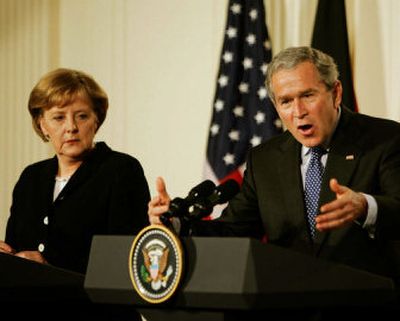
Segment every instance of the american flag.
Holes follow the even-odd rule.
[[[268,64],[272,57],[271,44],[266,25],[263,0],[229,0],[224,40],[213,106],[212,120],[210,124],[207,151],[207,157],[203,176],[219,184],[233,177],[241,185],[244,170],[247,151],[269,138],[282,132],[282,125],[272,103],[268,97],[265,85],[265,77]],[[211,218],[217,217],[224,206],[215,209]]]

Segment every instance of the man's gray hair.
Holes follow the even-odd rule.
[[[266,78],[266,86],[269,96],[274,103],[275,99],[271,86],[271,79],[275,73],[281,70],[292,69],[304,62],[308,61],[314,64],[320,76],[321,80],[326,86],[328,90],[332,90],[339,77],[338,67],[332,57],[317,49],[305,46],[299,47],[290,47],[283,50],[274,56],[272,60],[268,66]]]

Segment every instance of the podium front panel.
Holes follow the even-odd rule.
[[[396,297],[393,280],[349,267],[344,265],[336,264],[247,238],[225,238],[203,237],[183,238],[183,246],[185,250],[186,266],[185,274],[179,290],[168,302],[154,306],[144,301],[135,291],[129,275],[129,252],[135,236],[108,236],[96,235],[93,240],[90,258],[84,286],[91,300],[100,303],[127,304],[142,308],[157,307],[161,309],[175,308],[180,309],[228,309],[236,310],[259,309],[325,307],[338,306],[384,306],[394,304]]]

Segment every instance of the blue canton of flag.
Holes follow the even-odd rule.
[[[282,125],[273,105],[268,97],[265,85],[265,78],[268,64],[271,60],[272,56],[270,41],[266,25],[263,0],[229,0],[227,21],[215,96],[207,149],[207,158],[204,176],[218,184],[230,178],[236,179],[241,185],[247,152],[251,148],[271,137],[282,132]]]

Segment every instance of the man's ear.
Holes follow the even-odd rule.
[[[341,82],[338,80],[337,80],[332,91],[333,95],[333,99],[335,108],[339,108],[340,105],[342,101],[343,88]]]

